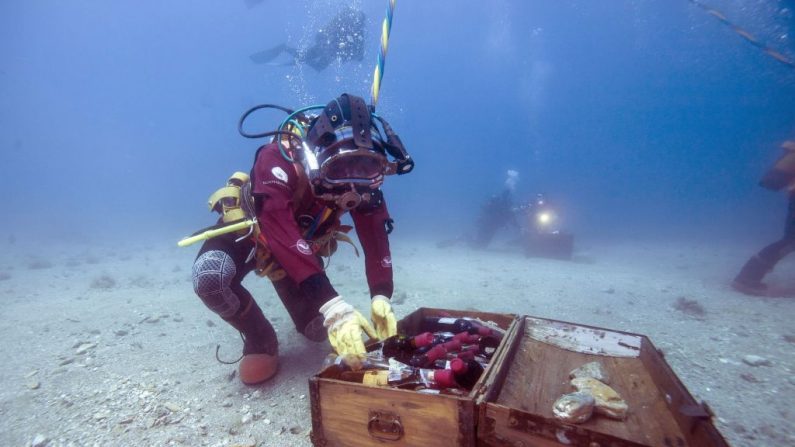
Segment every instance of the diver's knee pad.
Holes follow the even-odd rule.
[[[193,265],[192,273],[194,290],[208,308],[223,318],[227,318],[236,314],[240,307],[240,298],[229,288],[237,271],[233,258],[225,252],[220,250],[211,250],[201,254],[196,260]]]

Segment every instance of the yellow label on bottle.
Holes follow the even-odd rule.
[[[385,370],[372,370],[364,372],[362,383],[368,386],[388,386],[389,382],[388,381],[389,371]]]

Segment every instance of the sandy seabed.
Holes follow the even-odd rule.
[[[158,244],[124,246],[69,244],[50,246],[46,258],[21,242],[7,241],[0,256],[0,299],[3,304],[0,338],[3,342],[3,361],[0,367],[0,446],[157,446],[161,445],[214,446],[309,446],[311,425],[307,379],[316,372],[329,349],[327,343],[313,344],[298,335],[268,281],[250,275],[245,282],[280,334],[281,368],[275,380],[258,387],[243,386],[234,374],[237,366],[218,363],[213,356],[219,343],[222,358],[236,359],[242,346],[238,333],[204,307],[192,290],[190,271],[196,248],[178,249],[171,240]],[[399,318],[422,306],[532,315],[648,335],[696,399],[706,401],[716,414],[715,424],[733,446],[795,446],[795,281],[795,260],[784,261],[768,279],[785,298],[754,298],[730,290],[727,284],[745,259],[759,247],[710,245],[676,241],[604,243],[580,241],[572,262],[526,257],[514,248],[502,245],[486,251],[473,251],[461,246],[438,249],[433,240],[392,240],[396,289],[393,301]],[[336,288],[351,303],[367,314],[369,304],[362,262],[344,245],[327,270]],[[749,355],[757,356],[755,366],[746,361]]]

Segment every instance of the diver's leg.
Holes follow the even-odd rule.
[[[772,268],[774,263],[771,264],[769,260],[760,256],[761,252],[766,252],[779,243],[777,242],[769,245],[763,249],[760,253],[753,256],[744,264],[741,270],[734,279],[731,286],[736,290],[746,294],[760,296],[765,294],[767,289],[766,285],[762,283],[762,279]]]
[[[247,256],[253,245],[250,241],[234,242],[234,235],[224,235],[207,241],[202,247],[193,265],[193,278],[194,290],[206,306],[243,334],[244,342],[243,357],[240,364],[240,379],[247,384],[255,384],[266,380],[275,374],[278,362],[278,343],[275,331],[251,295],[241,284],[243,277],[253,269],[253,262],[245,263]]]
[[[323,316],[319,313],[319,309],[323,303],[319,302],[307,296],[291,278],[287,276],[277,281],[273,281],[273,285],[277,293],[284,305],[295,325],[297,331],[305,336],[309,340],[317,342],[321,342],[327,340],[327,331],[323,324]]]
[[[243,334],[244,341],[243,356],[240,362],[239,371],[241,381],[249,386],[266,381],[276,373],[278,366],[278,341],[276,333],[273,327],[248,291],[241,286],[234,288],[242,303],[240,311],[233,316],[225,319],[232,326]]]
[[[288,46],[286,44],[282,43],[271,48],[251,54],[249,57],[254,63],[263,64],[271,63],[274,59],[283,53],[288,53],[296,60],[298,56],[298,50]],[[284,65],[293,65],[291,63]]]
[[[788,212],[785,223],[785,233],[783,238],[765,247],[750,259],[748,260],[734,280],[733,287],[741,292],[752,295],[763,295],[766,290],[766,286],[761,282],[765,275],[772,270],[779,261],[789,254],[795,251],[795,198],[791,197],[790,199]]]
[[[240,251],[228,237],[221,236],[206,241],[202,246],[194,262],[192,273],[194,290],[208,308],[223,318],[233,317],[240,310],[241,304],[240,299],[232,289],[232,285],[241,282],[246,271],[245,258],[241,259],[238,253]]]
[[[478,223],[473,238],[469,241],[470,247],[478,249],[485,249],[494,237],[500,226],[499,223],[485,219],[481,219]]]

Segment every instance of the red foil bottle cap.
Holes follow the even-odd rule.
[[[450,361],[450,369],[452,373],[456,375],[460,375],[466,373],[467,369],[467,365],[461,358],[456,358]]]
[[[439,388],[453,388],[458,386],[454,378],[453,372],[448,369],[440,369],[434,371],[433,378]]]
[[[446,342],[442,345],[447,352],[453,352],[461,350],[462,346],[461,342],[458,340],[452,340],[447,342]]]
[[[426,332],[418,335],[413,338],[413,342],[414,346],[418,348],[430,345],[433,342],[434,336],[431,332]]]
[[[455,335],[452,339],[460,341],[463,344],[469,344],[478,342],[480,338],[480,334],[470,334],[467,332],[462,332]]]
[[[447,352],[445,348],[441,345],[437,345],[432,348],[425,354],[430,362],[432,362],[444,357]]]

